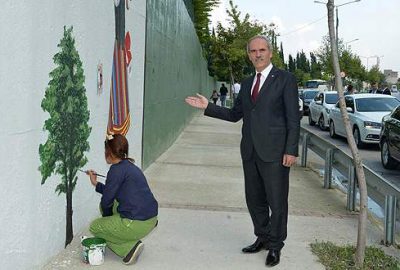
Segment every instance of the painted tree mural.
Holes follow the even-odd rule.
[[[66,195],[66,234],[65,247],[73,240],[73,228],[72,217],[73,213],[72,204],[72,194],[76,185],[77,179],[76,172],[88,162],[84,152],[89,150],[88,138],[92,129],[88,126],[89,114],[86,94],[86,90],[84,86],[85,78],[81,60],[75,46],[75,40],[72,35],[73,27],[67,29],[64,25],[64,32],[63,37],[58,45],[60,51],[55,54],[53,58],[56,68],[50,72],[50,80],[45,91],[45,95],[42,101],[41,106],[44,111],[48,112],[50,117],[44,122],[44,128],[48,133],[48,138],[45,144],[40,144],[39,151],[41,164],[39,168],[42,176],[41,184],[44,184],[49,177],[53,174],[61,176],[61,181],[57,186],[55,190],[59,195],[63,193]]]

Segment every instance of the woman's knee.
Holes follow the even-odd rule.
[[[94,235],[95,235],[101,231],[101,225],[100,218],[98,219],[94,219],[96,220],[92,221],[89,227],[89,231]]]

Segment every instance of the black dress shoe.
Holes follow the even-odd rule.
[[[262,249],[268,249],[263,243],[262,241],[257,238],[257,239],[253,244],[242,249],[242,252],[245,253],[254,253],[258,252]]]
[[[279,264],[280,260],[280,252],[279,250],[275,250],[271,249],[272,250],[269,250],[266,260],[266,266],[271,267],[275,266],[275,265]]]

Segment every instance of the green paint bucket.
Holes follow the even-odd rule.
[[[102,238],[95,237],[91,237],[89,238],[85,238],[81,241],[82,247],[82,253],[83,261],[91,265],[100,265],[104,263],[104,258],[106,245],[106,241]]]

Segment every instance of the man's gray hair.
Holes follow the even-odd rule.
[[[256,35],[249,39],[248,43],[247,44],[247,51],[249,54],[249,45],[251,42],[252,41],[256,39],[262,39],[266,41],[268,49],[272,52],[273,50],[272,44],[268,37],[265,35]]]

